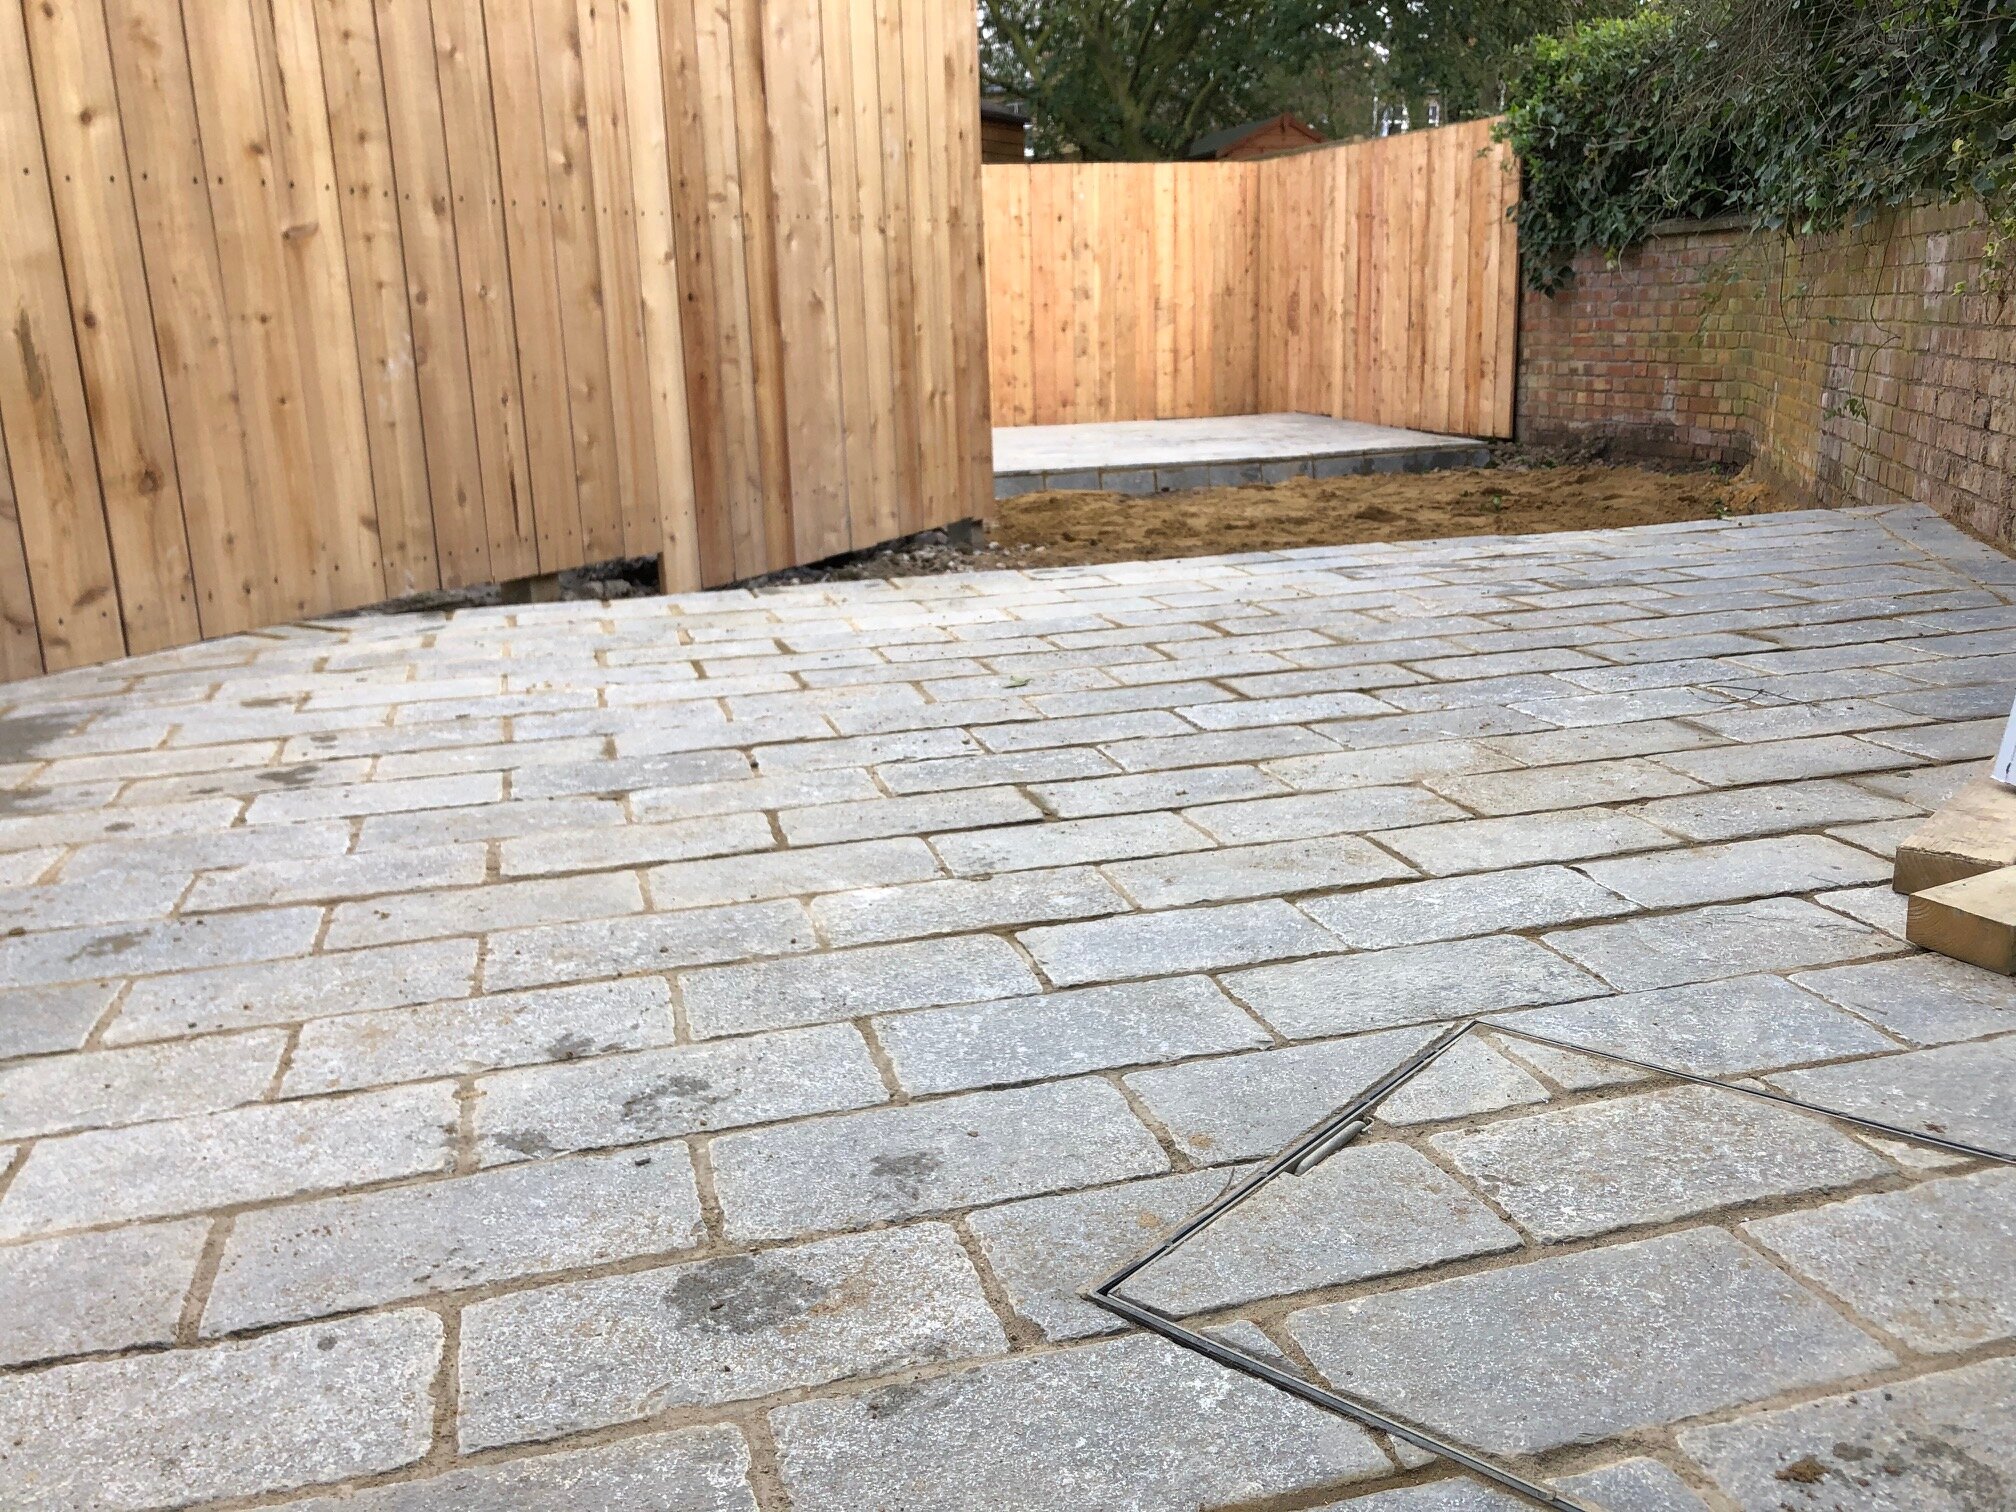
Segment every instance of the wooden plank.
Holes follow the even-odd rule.
[[[400,186],[411,304],[433,475],[455,479],[447,508],[437,502],[437,544],[445,583],[526,577],[538,570],[538,547],[533,474],[528,453],[497,134],[482,0],[377,0],[388,109]],[[454,411],[464,385],[477,485],[468,484],[469,458],[457,453],[466,424]],[[463,511],[473,491],[474,516]]]
[[[1496,294],[1493,325],[1496,353],[1490,372],[1494,393],[1487,434],[1510,438],[1514,429],[1514,404],[1517,379],[1517,314],[1519,298],[1517,231],[1510,214],[1518,200],[1519,176],[1516,160],[1508,146],[1499,145],[1495,150],[1499,169],[1500,206],[1499,233],[1491,245],[1496,258]]]
[[[366,399],[342,231],[342,209],[333,171],[326,82],[313,17],[305,7],[252,5],[253,39],[262,73],[272,204],[280,218],[265,233],[278,238],[286,292],[294,317],[288,325],[314,471],[293,481],[293,491],[312,512],[320,569],[302,585],[310,613],[374,602],[386,594],[366,418]]]
[[[892,493],[893,509],[887,518],[899,535],[907,521],[921,514],[923,426],[921,419],[921,377],[917,355],[918,276],[909,168],[908,97],[913,81],[907,76],[901,0],[873,0],[882,165],[883,214],[885,218],[892,350],[891,374],[897,474]]]
[[[229,634],[285,618],[288,609],[276,593],[269,563],[270,513],[259,506],[246,454],[246,420],[232,343],[231,321],[210,202],[182,18],[177,0],[107,0],[108,41],[119,100],[153,319],[152,337],[161,368],[203,634]]]
[[[626,117],[648,388],[645,397],[651,426],[657,512],[651,549],[659,553],[661,589],[681,593],[703,585],[686,375],[679,259],[674,215],[668,116],[664,91],[664,53],[657,0],[624,0],[619,13]]]
[[[567,323],[563,317],[539,67],[530,0],[482,0],[508,259],[514,343],[521,392],[539,571],[552,571],[585,559],[566,348]]]
[[[538,488],[555,482],[536,473],[529,453],[528,419],[520,366],[501,162],[482,0],[432,0],[423,11],[419,0],[380,1],[381,35],[387,42],[388,96],[403,189],[414,196],[427,224],[407,226],[410,283],[416,300],[426,294],[431,314],[416,314],[416,335],[429,359],[422,366],[423,405],[428,407],[430,445],[443,446],[456,431],[452,411],[433,409],[455,386],[453,333],[458,326],[466,346],[467,378],[481,486],[482,531],[488,575],[503,580],[533,575],[539,568]],[[481,569],[476,545],[456,531],[437,527],[445,579],[472,582]],[[406,39],[408,17],[416,24],[423,16],[432,29],[432,54]],[[426,118],[429,78],[438,95],[438,125]],[[444,240],[453,258],[453,275],[441,255]],[[439,307],[452,290],[458,302],[453,310]],[[436,162],[431,137],[439,131],[441,158]],[[540,425],[552,429],[553,416],[541,415]]]
[[[737,523],[753,506],[759,485],[741,485],[731,471],[733,438],[753,436],[753,411],[747,411],[746,363],[733,367],[725,339],[729,258],[721,251],[739,223],[735,216],[722,213],[714,184],[725,194],[729,179],[712,171],[732,107],[721,104],[733,81],[713,77],[714,93],[708,95],[700,31],[693,0],[664,0],[659,11],[675,241],[679,252],[680,315],[701,582],[725,582],[737,576]]]
[[[905,53],[909,77],[916,86],[906,93],[907,120],[906,147],[911,178],[913,266],[920,276],[918,334],[926,427],[918,511],[904,521],[906,534],[946,519],[947,500],[959,488],[954,427],[950,232],[949,187],[939,147],[949,120],[948,81],[943,67],[945,16],[941,0],[905,0]]]
[[[51,671],[120,655],[126,649],[80,363],[69,320],[70,310],[46,160],[34,111],[21,106],[35,97],[29,50],[20,7],[0,3],[0,97],[12,102],[0,112],[0,225],[5,225],[6,254],[0,257],[0,323],[7,333],[0,361],[0,427],[6,432],[15,497],[39,619],[42,659]]]
[[[655,430],[652,417],[652,381],[648,366],[641,262],[621,16],[626,0],[577,0],[575,21],[583,80],[583,100],[597,257],[594,297],[600,318],[613,430],[615,493],[613,502],[622,554],[638,556],[657,552],[661,538]]]
[[[538,116],[543,129],[547,226],[551,236],[573,452],[573,479],[581,530],[580,559],[594,562],[623,554],[622,481],[604,308],[605,292],[588,124],[590,114],[581,31],[573,0],[531,0],[532,46],[538,79]]]
[[[2002,975],[2016,974],[2016,867],[2008,867],[1926,889],[1910,897],[1907,906],[1907,937],[1912,944]]]
[[[0,430],[0,681],[11,681],[40,675],[44,670],[26,554],[7,455],[4,432]]]
[[[969,105],[981,95],[978,27],[974,7],[959,0],[947,0],[948,104],[951,114],[949,178],[952,230],[951,241],[954,305],[955,427],[964,469],[963,497],[953,504],[957,516],[984,516],[993,498],[993,441],[987,401],[988,333],[985,315],[986,275],[984,208],[980,193],[982,153],[979,113]]]
[[[795,559],[814,560],[849,550],[846,419],[843,409],[832,202],[826,139],[828,126],[822,13],[818,0],[763,0],[763,79],[770,142],[779,332],[787,359],[780,371],[790,463],[790,502]]]
[[[864,544],[875,540],[875,496],[878,491],[878,435],[883,417],[874,399],[886,390],[886,367],[878,371],[871,364],[864,246],[870,231],[859,188],[862,177],[857,127],[855,39],[849,16],[858,9],[846,0],[812,0],[818,13],[823,81],[825,170],[829,201],[828,236],[832,248],[838,389],[845,463],[845,517],[840,526],[847,540]]]
[[[24,6],[41,123],[71,304],[72,328],[81,366],[128,651],[143,652],[195,640],[200,629],[179,484],[103,9],[98,4]]]
[[[404,250],[375,18],[370,0],[324,0],[314,10],[326,87],[333,167],[341,199],[341,227],[361,369],[382,568],[387,592],[396,596],[440,587],[425,435],[410,314]],[[453,498],[453,483],[444,478],[443,495]]]
[[[739,203],[742,233],[741,252],[746,272],[746,313],[755,417],[755,458],[760,476],[761,572],[792,563],[793,512],[782,322],[779,308],[776,212],[763,61],[762,0],[727,0],[729,50],[734,81],[734,137],[742,187]]]
[[[490,579],[490,541],[485,519],[484,481],[454,230],[454,199],[435,63],[435,39],[427,0],[374,0],[370,7],[401,265],[401,289],[417,399],[437,576],[444,586],[480,583]],[[360,0],[345,0],[361,10]]]
[[[899,469],[894,371],[898,356],[890,283],[891,239],[886,207],[878,17],[875,6],[858,0],[847,0],[839,6],[844,16],[854,169],[850,226],[858,228],[860,297],[864,337],[870,465],[865,489],[857,480],[849,495],[856,538],[878,541],[895,536],[900,528]],[[846,193],[847,179],[837,180],[835,192]]]

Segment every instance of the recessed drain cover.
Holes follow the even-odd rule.
[[[1493,1022],[1462,1021],[1436,1036],[1082,1296],[1098,1307],[1220,1364],[1459,1466],[1478,1478],[1559,1512],[1603,1510],[1514,1466],[1559,1442],[1521,1438],[1517,1369],[1564,1378],[1591,1364],[1586,1393],[1599,1393],[1610,1341],[1660,1336],[1656,1309],[1634,1316],[1631,1297],[1657,1292],[1684,1317],[1755,1310],[1782,1323],[1791,1345],[1697,1337],[1695,1358],[1643,1388],[1671,1408],[1664,1422],[1893,1364],[1891,1353],[1722,1228],[1671,1226],[1733,1206],[1797,1195],[1813,1202],[1899,1173],[1877,1150],[1844,1134],[1841,1125],[1967,1161],[2016,1166],[2016,1154],[1796,1098]],[[1602,1096],[1430,1136],[1427,1144],[1491,1198],[1488,1204],[1409,1143],[1373,1135],[1380,1107],[1475,1032],[1620,1067]],[[1310,1376],[1249,1322],[1198,1326],[1185,1319],[1335,1285],[1516,1252],[1519,1264],[1297,1311],[1288,1330],[1332,1385]],[[1478,1315],[1531,1324],[1532,1345],[1511,1362],[1450,1356],[1443,1377],[1353,1391],[1354,1356],[1422,1354]],[[1600,1311],[1551,1319],[1505,1282],[1542,1265],[1558,1280],[1546,1300],[1602,1294]],[[1544,1249],[1643,1226],[1652,1234],[1593,1249]],[[1775,1253],[1802,1234],[1774,1238],[1769,1215],[1751,1221],[1752,1237]],[[1312,1216],[1364,1218],[1306,1244]],[[1716,1403],[1686,1395],[1716,1389],[1718,1373],[1741,1383]],[[1801,1350],[1829,1359],[1837,1374],[1813,1378]],[[1452,1398],[1478,1410],[1454,1412],[1462,1432],[1438,1422]],[[1811,1209],[1790,1216],[1809,1228]],[[1615,1432],[1643,1425],[1620,1417]]]

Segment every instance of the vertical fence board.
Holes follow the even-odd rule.
[[[335,178],[341,195],[341,243],[348,261],[376,504],[380,550],[387,591],[395,595],[437,588],[440,582],[397,191],[376,28],[370,0],[324,0],[317,10]]]
[[[176,467],[103,9],[91,0],[71,5],[25,6],[40,118],[67,279],[72,332],[79,354],[128,650],[138,652],[191,641],[201,634]]]
[[[27,560],[6,449],[4,433],[0,433],[0,680],[12,680],[39,675],[44,669]]]
[[[428,492],[426,503],[433,533],[437,577],[447,587],[488,580],[491,560],[482,459],[454,230],[454,195],[442,119],[432,20],[427,0],[372,0],[371,8],[403,278],[399,294],[405,305]]]
[[[0,2],[0,96],[11,103],[0,111],[0,225],[5,227],[5,255],[0,257],[0,323],[4,323],[4,351],[0,351],[0,430],[4,430],[36,603],[43,660],[52,670],[117,656],[126,649],[80,361],[69,320],[69,301],[44,149],[32,107],[35,87],[21,8]]]
[[[526,576],[539,570],[539,490],[565,481],[541,472],[532,460],[533,434],[548,435],[554,418],[543,409],[535,425],[518,358],[516,304],[490,55],[482,0],[429,0],[428,18],[433,30],[432,75],[438,96],[443,157],[450,199],[440,234],[452,238],[459,309],[439,313],[447,331],[458,318],[463,332],[482,492],[482,517],[490,574],[500,579]],[[386,64],[395,82],[395,130],[408,119],[403,102],[414,98],[414,164],[429,150],[419,138],[433,129],[424,117],[427,63],[417,54]],[[474,560],[475,545],[458,543],[457,551],[443,553],[444,566]],[[436,292],[446,284],[448,271],[426,261]],[[433,245],[433,239],[412,236],[409,245]],[[439,223],[441,212],[431,201],[426,207]],[[395,0],[410,10],[423,0]]]

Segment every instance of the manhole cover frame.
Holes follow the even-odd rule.
[[[1379,1106],[1475,1030],[1610,1062],[1673,1080],[1713,1088],[1841,1122],[1885,1138],[1936,1149],[1954,1155],[2016,1167],[2016,1153],[1995,1150],[1806,1101],[1765,1088],[1700,1074],[1473,1016],[1457,1022],[1404,1059],[1143,1252],[1079,1294],[1092,1305],[1178,1345],[1325,1410],[1431,1453],[1535,1504],[1561,1512],[1605,1512],[1590,1502],[1528,1479],[1428,1429],[1396,1417],[1357,1397],[1320,1385],[1272,1361],[1189,1327],[1181,1318],[1121,1293],[1130,1278],[1170,1255],[1220,1217],[1283,1175],[1308,1173],[1368,1129]]]

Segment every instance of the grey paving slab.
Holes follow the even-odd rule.
[[[39,1140],[0,1201],[0,1237],[21,1237],[68,1228],[163,1216],[445,1170],[452,1164],[456,1113],[452,1089],[440,1083],[345,1098],[250,1106],[208,1115]]]
[[[1108,864],[1103,871],[1143,907],[1155,909],[1313,891],[1414,876],[1413,870],[1364,840],[1347,834],[1310,839],[1235,846],[1185,855]]]
[[[335,1197],[243,1213],[233,1226],[200,1324],[206,1336],[327,1316],[434,1293],[688,1249],[705,1239],[690,1157],[681,1144],[607,1155],[541,1162],[368,1193]]]
[[[1480,814],[1495,816],[1573,808],[1701,791],[1698,783],[1644,758],[1626,758],[1567,766],[1478,773],[1428,779],[1429,787]]]
[[[1460,809],[1414,786],[1346,789],[1185,809],[1183,816],[1224,844],[1245,844],[1382,830],[1392,827],[1429,824],[1462,816]]]
[[[1720,1077],[1857,1055],[1881,1054],[1897,1048],[1873,1028],[1778,976],[1759,974],[1547,1006],[1501,1016],[1506,1025],[1570,1043],[1700,1075]],[[1593,1082],[1575,1078],[1564,1085],[1605,1085],[1615,1073],[1606,1069]],[[1510,1041],[1515,1053],[1527,1057],[1540,1048]]]
[[[413,1309],[281,1331],[245,1342],[62,1366],[38,1373],[0,1377],[0,1414],[9,1425],[7,1454],[0,1458],[0,1502],[57,1512],[180,1505],[320,1485],[412,1464],[428,1450],[433,1416],[430,1389],[442,1350],[443,1324],[433,1313]]]
[[[1763,1512],[1830,1512],[1851,1507],[1860,1512],[1963,1512],[2007,1504],[2009,1487],[2016,1484],[2016,1436],[2011,1436],[2008,1404],[2016,1398],[2016,1361],[2004,1358],[1874,1389],[1835,1395],[1713,1426],[1686,1429],[1678,1436],[1682,1451],[1703,1467],[1734,1505]]]
[[[1171,812],[1106,816],[933,836],[932,845],[951,871],[970,876],[1037,868],[1074,865],[1211,848],[1212,838]]]
[[[478,947],[473,940],[447,940],[306,957],[293,961],[178,973],[135,983],[104,1033],[107,1044],[127,1044],[197,1033],[291,1022],[323,1015],[378,1009],[462,997],[474,989]]]
[[[889,791],[899,796],[952,789],[1026,783],[1041,798],[1048,784],[1068,785],[1071,779],[1097,779],[1115,771],[1114,765],[1092,748],[1064,747],[994,755],[899,761],[878,767],[875,774]]]
[[[119,984],[115,981],[99,981],[52,987],[0,989],[0,1058],[74,1050],[82,1046],[117,994]]]
[[[1585,859],[1676,845],[1675,838],[1639,819],[1601,807],[1431,824],[1374,834],[1373,838],[1428,873],[1442,875]]]
[[[1802,893],[1888,881],[1893,868],[1878,857],[1819,835],[1791,835],[1747,840],[1636,857],[1583,863],[1581,870],[1608,889],[1650,909],[1669,908],[1784,893]]]
[[[1169,1161],[1117,1091],[1103,1080],[1083,1079],[1004,1091],[973,1093],[933,1102],[720,1136],[709,1146],[715,1184],[730,1238],[752,1240],[851,1227],[1163,1172]]]
[[[1523,1454],[1606,1438],[1847,1378],[1894,1362],[1889,1352],[1779,1270],[1720,1229],[1693,1230],[1383,1293],[1291,1314],[1287,1330],[1331,1383],[1488,1453]]]
[[[1545,937],[1550,946],[1627,992],[1763,971],[1782,971],[1860,959],[1893,952],[1899,944],[1891,937],[1796,898],[1767,898],[1755,902],[1713,907],[1555,932]]]
[[[1501,770],[1516,765],[1513,759],[1475,742],[1452,740],[1319,755],[1287,757],[1265,763],[1263,769],[1298,789],[1311,790],[1389,785],[1403,781],[1421,781],[1466,773]]]
[[[1602,981],[1531,941],[1516,936],[1496,935],[1476,939],[1397,948],[1230,973],[1222,978],[1229,991],[1289,1038],[1310,1038],[1469,1015],[1603,994]]]
[[[482,1078],[474,1114],[476,1159],[485,1166],[577,1150],[629,1146],[686,1134],[865,1106],[883,1101],[887,1094],[859,1033],[847,1025],[827,1025],[756,1035],[726,1041],[504,1071]]]
[[[655,909],[665,911],[739,903],[930,880],[943,874],[937,859],[925,842],[910,836],[671,863],[654,867],[645,876]]]
[[[117,975],[141,975],[297,957],[309,953],[321,924],[321,910],[314,908],[291,908],[195,916],[121,926],[100,926],[0,937],[0,979],[16,986],[77,982]]]
[[[815,845],[896,835],[922,835],[930,832],[980,828],[1042,819],[1041,811],[1016,789],[999,787],[956,790],[897,798],[875,798],[854,802],[780,811],[778,822],[791,845]]]
[[[1041,991],[1040,983],[1008,941],[989,935],[971,935],[926,942],[909,942],[688,972],[679,977],[684,1009],[693,1033],[702,1038],[801,1024],[825,1022],[920,1007],[1021,996]]]
[[[189,892],[185,906],[193,911],[309,901],[331,901],[424,888],[466,886],[482,882],[487,868],[484,847],[470,844],[319,858],[311,861],[283,860],[259,862],[201,874]]]
[[[1065,985],[1203,970],[1338,950],[1342,943],[1282,900],[1267,900],[1135,915],[1025,930],[1018,937],[1052,981]]]
[[[1948,1353],[2016,1337],[2016,1171],[2003,1167],[1747,1223],[1742,1231],[1889,1334],[1921,1353]]]
[[[1916,808],[1845,781],[1825,778],[1806,781],[1776,782],[1754,787],[1655,800],[1628,811],[1690,841],[1715,842],[1824,826],[1892,820],[1917,814]]]
[[[1116,984],[1004,1001],[930,1009],[875,1020],[872,1027],[905,1091],[919,1095],[1066,1076],[1112,1067],[1152,1063],[1268,1045],[1273,1038],[1205,977],[1188,977],[1145,983]]]
[[[0,1070],[0,1138],[20,1138],[77,1129],[106,1127],[217,1111],[261,1099],[279,1067],[287,1039],[285,1032],[271,1030],[197,1040],[41,1058]]]
[[[324,943],[333,950],[616,916],[640,911],[645,906],[641,888],[633,872],[607,872],[562,878],[495,882],[477,887],[413,893],[339,905],[332,912]]]
[[[670,1042],[675,1036],[669,989],[661,979],[649,978],[532,991],[308,1021],[299,1034],[281,1087],[284,1095],[295,1096],[451,1075],[464,1075],[504,1066],[605,1054]]]
[[[1710,1088],[1681,1087],[1510,1119],[1484,1129],[1435,1135],[1430,1143],[1514,1220],[1543,1243],[1585,1238],[1630,1226],[1668,1222],[1751,1201],[1831,1190],[1892,1174],[1895,1168],[1830,1122],[1751,1098]]]
[[[1191,1237],[1182,1247],[1129,1278],[1126,1295],[1178,1316],[1430,1267],[1444,1262],[1519,1249],[1522,1238],[1454,1179],[1408,1145],[1383,1143],[1348,1147],[1301,1177],[1280,1177]]]
[[[1808,990],[1837,1003],[1899,1037],[1916,1045],[1934,1045],[2016,1030],[2016,981],[1931,953],[1899,959],[1797,974],[1793,980]]]
[[[1576,871],[1560,866],[1542,866],[1405,883],[1304,902],[1303,910],[1356,948],[1373,949],[1612,917],[1634,911],[1634,903]]]
[[[1228,1173],[1197,1171],[1017,1202],[972,1213],[965,1221],[1016,1314],[1036,1324],[1047,1339],[1077,1339],[1122,1331],[1125,1326],[1116,1316],[1083,1300],[1080,1292],[1159,1240],[1171,1228],[1221,1194],[1233,1177]]]
[[[2014,1154],[2016,1149],[2016,1037],[1944,1046],[1833,1066],[1775,1073],[1768,1078],[1771,1085],[1817,1105]]]
[[[189,1221],[73,1235],[0,1248],[0,1363],[8,1365],[171,1342],[210,1227],[205,1221]]]
[[[448,1471],[423,1479],[392,1483],[338,1496],[288,1503],[293,1512],[550,1512],[558,1507],[595,1508],[599,1512],[757,1512],[749,1481],[750,1457],[745,1439],[732,1425],[715,1425],[629,1438],[612,1444],[550,1453]]]
[[[1822,736],[1809,738],[1678,752],[1660,756],[1661,763],[1712,787],[1736,786],[1885,771],[1915,764],[1918,758],[1850,736]]]
[[[815,948],[816,936],[804,908],[794,900],[780,900],[508,930],[488,937],[483,972],[484,989],[497,991],[797,953]]]
[[[1048,810],[1065,819],[1176,808],[1204,803],[1276,795],[1289,791],[1286,783],[1254,766],[1236,765],[1089,778],[1081,781],[1038,783],[1029,789]]]
[[[769,850],[776,842],[767,817],[758,811],[744,811],[698,819],[676,820],[527,835],[504,840],[499,847],[500,873],[507,878],[536,877],[555,873],[597,871],[720,855]]]
[[[1299,1494],[1388,1474],[1392,1464],[1361,1429],[1156,1338],[1139,1337],[1095,1344],[863,1393],[784,1406],[769,1415],[786,1491],[796,1503],[841,1512],[906,1512],[982,1506],[1002,1512],[1053,1512],[1063,1495],[1074,1505],[1167,1512]]]
[[[462,1314],[458,1440],[465,1452],[651,1417],[669,1408],[733,1401],[920,1365],[1006,1352],[1006,1340],[957,1237],[943,1225],[920,1226],[546,1287],[472,1304]]]
[[[1129,902],[1090,867],[1018,872],[975,879],[961,878],[837,893],[814,899],[811,913],[826,941],[837,946],[885,942],[939,934],[1086,917],[1127,911]]]

